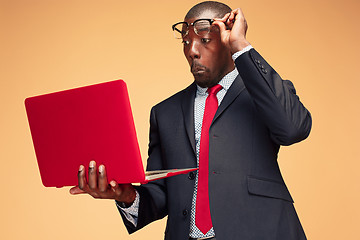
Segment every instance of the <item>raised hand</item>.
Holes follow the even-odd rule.
[[[220,30],[221,40],[229,49],[232,54],[241,50],[250,44],[246,39],[246,34],[248,26],[245,18],[240,8],[238,8],[227,14],[222,18],[214,18],[215,22],[213,24],[218,26]]]

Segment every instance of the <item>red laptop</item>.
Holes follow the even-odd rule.
[[[197,169],[161,170],[148,173],[144,172],[127,90],[125,82],[121,80],[109,82],[27,98],[25,104],[33,142],[43,185],[47,187],[53,187],[74,186],[78,184],[77,175],[80,164],[87,166],[91,160],[96,160],[98,167],[101,163],[105,165],[109,182],[113,179],[120,183],[145,183],[149,181],[189,172]]]

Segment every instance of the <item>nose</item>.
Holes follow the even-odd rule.
[[[193,40],[193,42],[192,40],[189,47],[189,51],[188,53],[189,57],[193,60],[195,59],[199,59],[200,57],[200,47],[198,41]]]

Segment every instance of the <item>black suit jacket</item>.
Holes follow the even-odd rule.
[[[217,240],[239,239],[244,240],[306,239],[305,235],[293,206],[293,200],[282,178],[277,161],[277,156],[280,145],[289,145],[307,138],[311,128],[311,116],[299,99],[291,82],[282,80],[272,67],[253,49],[239,56],[235,62],[239,74],[226,94],[217,111],[209,131],[209,195],[211,216]],[[149,154],[147,170],[182,168],[196,167],[194,124],[194,102],[197,86],[193,83],[187,88],[155,106],[151,111]],[[136,188],[140,194],[140,202],[138,223],[136,228],[122,215],[127,229],[131,233],[158,219],[168,216],[165,239],[176,240],[189,239],[190,213],[195,181],[194,172],[156,181]]]

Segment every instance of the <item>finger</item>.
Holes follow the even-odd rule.
[[[107,176],[106,172],[105,167],[104,165],[100,165],[99,168],[98,185],[99,191],[101,192],[105,192],[108,188]]]
[[[226,21],[228,18],[230,14],[231,13],[228,13],[224,15],[223,18],[214,18],[215,22],[216,21],[226,22]]]
[[[78,180],[79,188],[80,190],[84,190],[84,188],[86,184],[85,171],[85,167],[82,165],[80,165],[78,175]]]
[[[228,24],[234,21],[236,14],[235,15],[236,11],[237,10],[233,10],[230,14],[226,22]]]
[[[246,21],[243,13],[241,9],[239,9],[241,8],[237,9],[237,13],[236,13],[234,21],[235,21],[242,25],[246,25]]]
[[[92,160],[89,164],[89,175],[88,173],[89,177],[88,177],[89,179],[88,181],[89,187],[92,191],[93,190],[97,188],[97,175],[96,166],[96,162]]]
[[[236,15],[237,19],[244,19],[245,21],[245,17],[240,7],[239,9],[238,7],[237,12],[237,17]]]
[[[230,18],[229,18],[226,23],[226,29],[228,30],[232,30],[234,24],[234,20],[230,20]]]
[[[244,17],[242,10],[240,8],[236,8],[238,9],[235,9],[232,11],[230,16],[229,17],[229,22],[233,23],[237,20],[239,19],[243,19]]]
[[[82,190],[77,186],[76,186],[74,187],[73,187],[69,190],[70,194],[74,195],[86,193],[86,192]]]
[[[216,20],[213,24],[216,26],[218,26],[220,30],[220,33],[224,31],[226,31],[226,27],[224,22]]]
[[[112,180],[110,183],[111,189],[112,190],[114,194],[114,198],[119,201],[123,200],[121,198],[122,190],[119,185],[116,181]]]
[[[246,33],[248,27],[247,22],[243,13],[241,9],[239,7],[239,19],[241,19],[243,21],[245,33]]]

